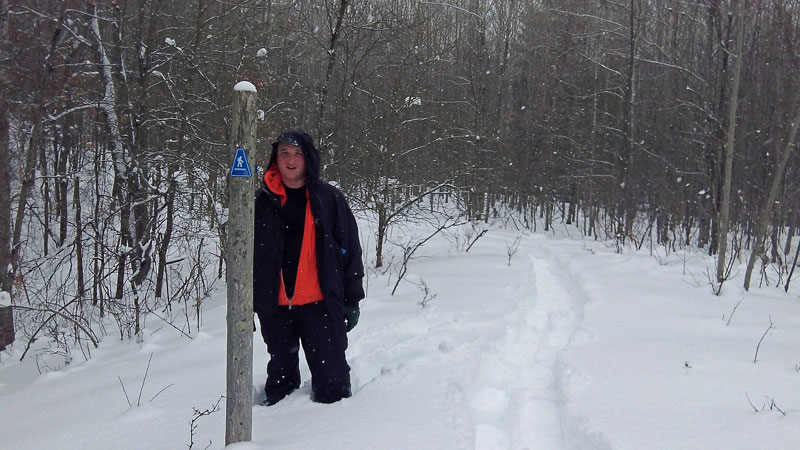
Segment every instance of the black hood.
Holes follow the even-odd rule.
[[[276,162],[278,144],[282,142],[294,145],[299,146],[303,152],[305,157],[305,169],[307,182],[310,186],[318,183],[320,179],[320,158],[319,151],[314,145],[313,139],[308,133],[300,128],[283,131],[272,144],[272,148],[267,168],[272,167]]]

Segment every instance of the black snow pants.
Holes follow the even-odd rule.
[[[299,350],[301,342],[312,377],[312,400],[322,403],[331,403],[350,396],[351,392],[349,368],[345,355],[347,344],[346,326],[344,321],[332,321],[323,300],[306,305],[289,307],[280,306],[277,313],[268,316],[259,314],[260,327],[270,358],[267,367],[267,378],[265,386],[266,400],[267,404],[274,404],[299,387],[301,383],[299,365]]]

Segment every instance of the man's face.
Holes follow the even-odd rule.
[[[305,158],[301,148],[297,146],[281,142],[278,144],[277,155],[277,165],[282,178],[283,183],[288,187],[293,188],[299,188],[304,186],[306,181],[305,170]]]

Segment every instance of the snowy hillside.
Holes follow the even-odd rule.
[[[397,274],[370,272],[360,324],[350,335],[348,354],[352,369],[354,397],[329,406],[311,402],[309,373],[303,363],[304,387],[274,407],[253,406],[253,442],[230,446],[236,449],[633,449],[800,449],[800,300],[796,286],[788,293],[770,286],[744,293],[739,278],[727,282],[720,297],[712,295],[706,271],[713,271],[713,262],[700,252],[682,252],[654,257],[649,251],[616,253],[611,245],[586,239],[527,233],[513,252],[517,231],[489,231],[467,254],[442,234],[424,246],[394,296],[390,295]],[[44,366],[31,356],[18,363],[24,342],[0,354],[0,447],[7,449],[139,449],[222,448],[224,439],[224,399],[212,410],[225,391],[225,287],[205,306],[203,328],[189,339],[156,319],[148,318],[143,344],[108,335],[88,363],[77,359],[65,367]],[[254,334],[255,359],[253,379],[258,398],[265,375],[266,356],[259,332]]]

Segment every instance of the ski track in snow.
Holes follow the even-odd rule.
[[[607,448],[601,438],[583,434],[580,417],[574,417],[563,411],[572,374],[559,355],[580,332],[581,314],[588,297],[581,288],[580,279],[570,272],[568,265],[547,249],[547,239],[539,234],[524,238],[518,252],[512,259],[512,269],[517,276],[502,289],[508,307],[482,311],[451,310],[450,308],[424,307],[416,317],[410,317],[398,323],[368,330],[352,343],[348,352],[353,370],[353,392],[368,391],[374,383],[402,383],[429,363],[453,369],[432,395],[450,403],[464,403],[463,413],[470,417],[451,417],[445,420],[454,430],[463,430],[452,434],[459,437],[453,448],[475,448],[476,450],[515,449],[515,450],[593,449]],[[502,237],[494,245],[502,245]],[[460,371],[460,377],[450,373]],[[463,362],[472,361],[472,367]]]
[[[506,334],[481,357],[480,373],[472,391],[470,406],[475,423],[475,448],[483,450],[496,449],[564,449],[564,442],[559,407],[557,355],[568,343],[576,327],[576,306],[564,287],[564,283],[556,278],[548,267],[548,262],[536,256],[528,237],[522,244],[515,264],[519,264],[523,257],[527,256],[530,276],[508,293],[517,305],[501,320],[507,324]]]
[[[560,360],[560,352],[567,347],[578,329],[581,312],[585,299],[574,280],[568,280],[550,267],[559,261],[545,249],[546,241],[541,235],[523,240],[516,263],[527,256],[531,276],[510,293],[517,306],[502,319],[508,324],[506,334],[481,357],[480,375],[472,390],[470,404],[475,422],[475,449],[560,449],[573,448],[576,438],[567,434],[581,431],[566,424],[576,421],[565,417],[560,405],[564,404],[564,385],[568,372]]]

